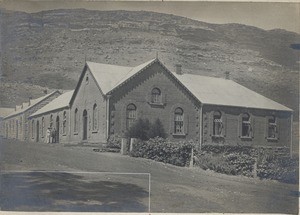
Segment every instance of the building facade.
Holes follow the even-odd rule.
[[[37,142],[45,142],[45,129],[54,127],[58,134],[57,139],[59,143],[78,144],[92,144],[105,143],[110,136],[115,135],[124,137],[127,131],[139,118],[148,119],[153,123],[157,118],[161,121],[168,138],[174,141],[193,140],[199,145],[211,144],[242,145],[276,147],[290,147],[292,140],[292,131],[293,111],[286,107],[238,84],[231,80],[182,73],[181,66],[177,67],[176,72],[171,72],[156,58],[135,67],[129,67],[86,62],[75,90],[61,95],[29,117],[31,126],[31,140]]]
[[[29,101],[24,103],[20,106],[16,106],[15,111],[3,118],[2,122],[4,129],[4,135],[3,135],[5,138],[16,139],[23,141],[25,141],[29,140],[30,134],[30,127],[29,116],[37,111],[41,108],[46,105],[61,94],[58,90],[48,94],[42,97],[35,99],[29,99]]]
[[[62,94],[34,113],[29,116],[30,123],[29,128],[29,139],[31,142],[58,143],[68,143],[69,139],[70,129],[70,116],[69,105],[70,99],[74,91],[70,91]]]

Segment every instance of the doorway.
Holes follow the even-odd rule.
[[[39,121],[37,121],[36,126],[36,142],[39,142]]]
[[[83,112],[83,140],[87,140],[87,120],[88,122],[87,116],[87,112],[85,109]]]
[[[59,120],[59,116],[57,116],[56,121],[56,126],[55,139],[55,143],[58,143],[59,141],[59,132],[60,134],[59,129],[59,124],[60,126]]]

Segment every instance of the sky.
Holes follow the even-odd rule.
[[[291,0],[292,2],[239,2],[211,2],[191,1],[187,2],[179,1],[170,1],[166,0],[158,1],[154,0],[150,1],[111,1],[89,0],[67,0],[63,1],[45,0],[0,0],[0,7],[10,10],[14,10],[28,12],[38,12],[43,10],[62,9],[68,9],[83,8],[93,10],[131,10],[138,11],[142,10],[159,12],[177,15],[201,21],[220,24],[229,23],[239,23],[254,26],[268,30],[279,28],[295,32],[300,33],[300,2],[297,0]]]

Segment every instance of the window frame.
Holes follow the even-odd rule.
[[[266,135],[266,139],[272,141],[277,140],[279,139],[278,134],[279,133],[278,128],[277,117],[273,115],[272,116],[268,116],[267,119],[267,123],[266,128],[267,130]],[[269,133],[270,131],[270,127],[273,127],[274,136],[272,138],[269,134],[271,133]],[[273,122],[270,122],[270,120],[272,120],[273,118]]]
[[[241,131],[240,136],[241,134],[240,138],[243,139],[252,139],[253,137],[253,130],[252,126],[253,126],[251,121],[252,119],[250,118],[252,118],[250,114],[246,112],[241,114],[241,122],[240,124],[241,128],[240,126]],[[243,130],[245,127],[246,124],[248,128],[248,135],[242,135],[244,134],[244,130]],[[247,117],[248,118],[247,121],[243,119]]]
[[[42,139],[44,137],[45,127],[45,120],[43,116],[42,118],[42,124],[41,133]]]
[[[214,111],[213,114],[212,121],[213,119],[212,136],[215,137],[221,137],[225,136],[223,134],[224,125],[223,124],[223,115],[221,111]],[[218,132],[216,132],[216,128],[218,124]]]
[[[162,95],[161,91],[158,87],[154,87],[151,91],[151,103],[154,104],[162,104]]]
[[[63,117],[62,130],[62,134],[65,135],[66,135],[67,131],[66,133],[67,129],[67,113],[65,110],[63,113]]]
[[[180,136],[185,135],[185,131],[184,118],[184,112],[182,108],[181,107],[177,107],[174,109],[173,116],[174,114],[173,121],[174,124],[173,129],[173,135],[176,136]]]
[[[129,130],[136,121],[137,119],[137,106],[135,104],[131,103],[126,106],[126,129]],[[129,108],[132,107],[134,108]]]
[[[32,120],[31,125],[31,138],[34,139],[34,120]]]
[[[53,114],[50,115],[49,126],[52,131],[53,125]]]
[[[92,131],[93,133],[98,132],[99,127],[98,118],[98,106],[96,103],[93,105],[92,120]]]
[[[74,134],[78,134],[79,124],[78,120],[79,118],[79,112],[78,108],[75,108],[74,113]]]

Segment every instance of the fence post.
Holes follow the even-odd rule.
[[[135,144],[137,139],[135,138],[131,138],[130,140],[130,144],[129,151],[132,152],[133,148],[134,143]]]
[[[258,161],[257,157],[255,157],[255,161],[253,169],[253,177],[256,178],[257,178],[257,161]]]
[[[194,151],[192,147],[191,151],[191,155],[189,167],[193,167],[193,163]]]
[[[127,139],[126,138],[122,138],[121,143],[121,150],[120,151],[121,155],[126,155],[127,153]]]

